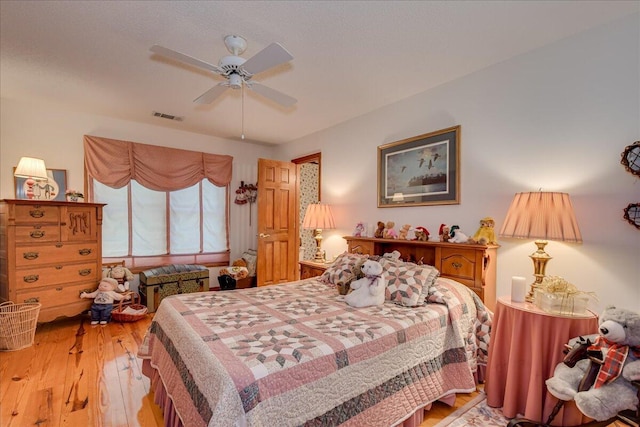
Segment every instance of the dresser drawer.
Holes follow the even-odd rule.
[[[37,266],[48,264],[76,262],[95,260],[98,247],[95,241],[90,243],[75,243],[63,244],[61,243],[49,245],[37,245],[16,247],[16,268],[27,267],[31,268]]]
[[[15,226],[15,235],[16,243],[31,243],[52,242],[56,242],[60,240],[60,227],[57,225],[35,225]]]
[[[18,302],[38,302],[42,304],[41,310],[57,306],[63,306],[85,301],[90,303],[91,299],[81,299],[79,295],[83,291],[92,291],[97,288],[97,284],[91,283],[85,283],[68,286],[55,286],[22,291],[18,291],[17,296]]]
[[[17,224],[32,223],[58,223],[60,219],[60,211],[58,206],[44,205],[15,205],[15,220]]]
[[[28,289],[46,286],[61,285],[65,285],[68,283],[91,280],[95,280],[97,285],[97,277],[96,262],[91,263],[71,264],[42,267],[34,267],[16,271],[16,278],[15,282],[18,290]]]

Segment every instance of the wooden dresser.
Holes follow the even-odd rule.
[[[406,261],[419,262],[433,266],[439,270],[441,277],[447,277],[462,283],[474,291],[484,302],[489,309],[494,310],[496,302],[496,270],[497,250],[499,246],[493,246],[459,243],[424,242],[409,240],[372,238],[345,236],[344,239],[348,241],[348,252],[372,255],[382,255],[396,250],[400,252],[402,259]]]
[[[79,298],[80,291],[94,291],[101,277],[102,221],[103,204],[6,199],[0,202],[0,301],[27,302],[38,302],[42,304],[38,321],[47,322],[61,316],[73,316],[89,309],[92,300]]]

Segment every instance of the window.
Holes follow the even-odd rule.
[[[228,234],[228,191],[231,172],[231,157],[214,155],[85,136],[85,156],[87,171],[89,201],[107,204],[103,210],[103,262],[126,260],[126,264],[134,268],[145,268],[170,263],[229,264]],[[114,167],[113,161],[121,163]]]

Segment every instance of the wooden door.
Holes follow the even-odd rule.
[[[298,263],[298,198],[297,165],[291,163],[265,159],[258,159],[258,190],[257,206],[258,212],[257,285],[261,286],[287,282],[297,279]]]

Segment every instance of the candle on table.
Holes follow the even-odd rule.
[[[524,302],[525,298],[526,290],[526,278],[519,276],[512,276],[511,298],[512,302]]]

